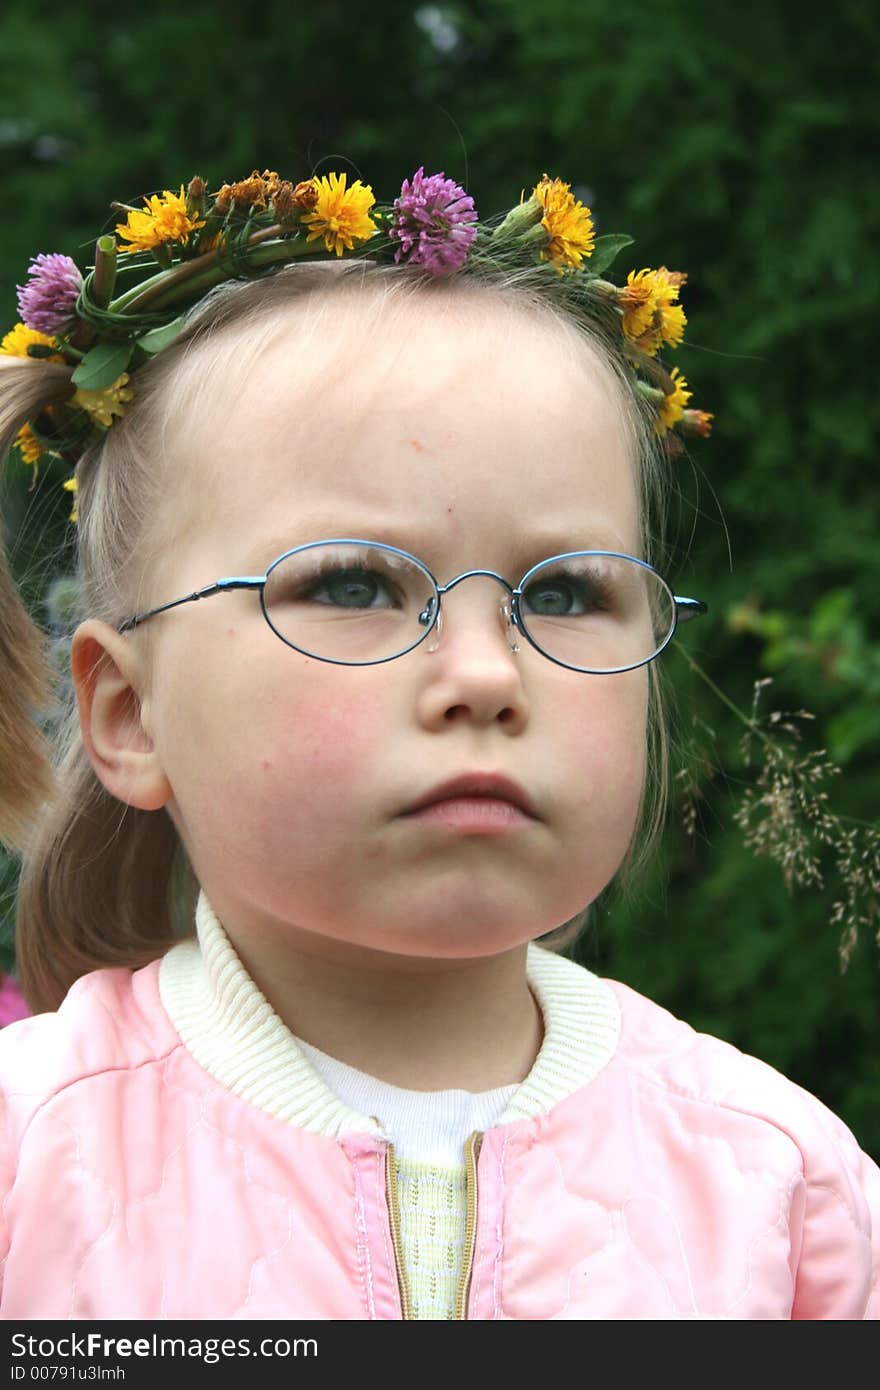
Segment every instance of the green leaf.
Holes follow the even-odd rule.
[[[601,274],[612,264],[621,250],[628,246],[633,244],[633,238],[625,234],[608,234],[596,238],[593,252],[588,261],[588,269],[595,274]]]
[[[850,588],[839,588],[827,591],[815,604],[811,618],[811,633],[818,641],[828,641],[839,640],[842,628],[847,626],[853,614],[854,594]]]
[[[112,384],[126,369],[131,357],[133,348],[131,343],[100,343],[89,351],[72,374],[71,380],[76,387],[86,390],[100,390]]]
[[[154,355],[171,344],[179,334],[183,325],[183,316],[181,315],[165,325],[160,326],[147,332],[137,339],[138,346],[148,355]]]

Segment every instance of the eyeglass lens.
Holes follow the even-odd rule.
[[[324,543],[299,549],[270,567],[262,598],[267,619],[279,637],[306,654],[347,664],[367,664],[400,655],[420,642],[437,610],[437,593],[427,572],[408,558],[378,544]],[[533,642],[547,655],[569,667],[596,672],[611,671],[648,661],[665,643],[675,624],[674,596],[659,575],[632,558],[587,552],[546,561],[531,572],[520,600],[520,618]]]

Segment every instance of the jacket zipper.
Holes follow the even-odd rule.
[[[456,1297],[455,1319],[462,1320],[467,1319],[467,1303],[470,1286],[475,1245],[477,1209],[477,1163],[483,1135],[479,1132],[474,1132],[467,1141],[465,1147],[467,1194],[467,1207],[463,1264]]]
[[[389,1214],[392,1242],[394,1252],[403,1319],[412,1319],[412,1314],[409,1286],[406,1273],[400,1239],[400,1221],[397,1182],[397,1161],[393,1146],[389,1142],[386,1154],[386,1192]]]
[[[456,1320],[466,1320],[475,1245],[477,1208],[477,1165],[482,1139],[481,1132],[474,1132],[465,1144],[467,1197],[466,1220],[463,1265],[456,1295],[455,1315]],[[400,1238],[400,1219],[397,1183],[397,1162],[393,1146],[389,1143],[386,1156],[386,1187],[392,1242],[394,1252],[403,1319],[412,1319],[412,1305]]]

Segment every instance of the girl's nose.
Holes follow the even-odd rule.
[[[510,733],[522,729],[527,721],[529,709],[521,657],[510,656],[520,651],[517,629],[513,624],[509,590],[502,595],[482,583],[463,592],[442,594],[437,623],[423,642],[429,653],[434,652],[436,664],[426,668],[424,686],[419,695],[421,717],[434,728],[445,727],[449,720],[466,720],[483,729],[501,721]],[[445,617],[446,628],[440,628]]]
[[[501,597],[495,601],[495,621],[505,636],[511,651],[515,653],[520,650],[517,629],[513,619],[510,595],[505,591]],[[436,652],[441,642],[445,610],[452,596],[448,593],[441,598],[436,624],[425,645],[428,652]],[[485,603],[481,605],[474,603],[474,608],[479,608],[481,621],[484,621]],[[456,615],[459,621],[464,620],[463,605],[460,604]],[[491,636],[496,629],[490,627],[487,631],[487,636]]]

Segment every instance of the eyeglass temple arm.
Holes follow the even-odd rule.
[[[677,623],[684,623],[707,613],[708,605],[702,600],[673,595],[676,612]]]
[[[247,589],[262,588],[266,581],[265,575],[258,577],[233,577],[219,580],[209,586],[137,616],[128,619],[117,629],[119,633],[124,633],[143,623],[151,617],[187,603],[209,597],[217,593],[235,589]]]

